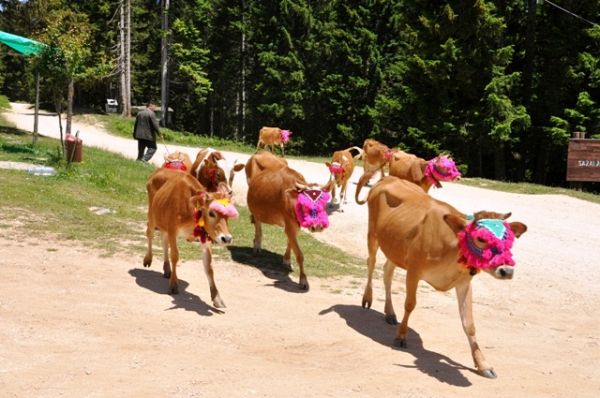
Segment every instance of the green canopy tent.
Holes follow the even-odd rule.
[[[10,47],[21,54],[28,56],[40,54],[42,50],[46,45],[40,42],[27,38],[1,31],[0,32],[0,42]],[[34,142],[37,137],[38,129],[39,99],[39,71],[36,74],[36,93],[34,119]]]

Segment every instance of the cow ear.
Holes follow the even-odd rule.
[[[297,181],[295,183],[295,190],[299,192],[303,191],[309,188],[305,185]]]
[[[245,168],[245,163],[236,163],[235,165],[234,163],[233,170],[236,172],[238,172]]]
[[[329,162],[325,162],[325,164],[329,169],[331,167],[331,163]]]
[[[427,165],[427,161],[421,161],[417,162],[414,162],[412,166],[411,167],[410,173],[413,180],[415,182],[421,181],[424,177],[424,171]]]
[[[518,238],[524,233],[527,231],[527,226],[524,224],[520,222],[510,222],[509,225],[511,229],[517,238]]]
[[[444,220],[452,230],[455,234],[456,234],[461,231],[466,227],[466,220],[462,217],[458,216],[454,214],[447,214],[443,216]]]

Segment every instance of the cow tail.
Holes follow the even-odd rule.
[[[357,155],[354,156],[355,161],[356,160],[362,158],[364,152],[363,149],[357,146],[354,146],[347,149],[347,150],[351,152],[352,150],[356,150],[357,151]]]
[[[360,178],[357,184],[355,195],[355,200],[357,204],[362,205],[366,203],[367,199],[363,200],[359,200],[359,198],[360,192],[362,188],[373,176],[375,172],[376,171],[366,171]]]

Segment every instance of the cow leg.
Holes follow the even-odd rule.
[[[331,203],[334,205],[338,203],[336,196],[336,185],[338,185],[334,182],[332,185],[331,192]],[[340,191],[340,195],[341,197],[341,193]]]
[[[282,151],[282,157],[285,157],[284,148],[284,144],[282,143],[280,143],[281,153]]]
[[[215,283],[214,278],[214,272],[212,266],[212,254],[210,242],[202,245],[203,247],[203,262],[204,268],[209,284],[210,289],[211,297],[213,304],[216,308],[225,308],[226,306],[221,298]]]
[[[372,278],[375,266],[376,260],[376,255],[379,245],[376,236],[369,231],[368,236],[368,260],[367,258],[368,274],[367,284],[363,293],[362,306],[364,308],[371,308],[373,295],[372,292]]]
[[[483,354],[480,349],[476,340],[476,333],[472,311],[472,290],[470,280],[469,282],[459,285],[455,288],[457,296],[461,320],[464,332],[467,336],[475,365],[482,376],[489,378],[496,378],[497,375],[491,366],[486,361]]]
[[[253,243],[253,250],[254,254],[256,254],[260,253],[261,249],[262,241],[262,226],[260,221],[256,220],[256,217],[253,217],[253,221],[255,229],[255,235]]]
[[[408,329],[408,320],[411,313],[414,309],[416,305],[416,295],[419,279],[417,274],[409,270],[406,275],[406,289],[405,310],[402,322],[398,325],[396,338],[394,344],[399,347],[404,348],[408,347],[406,341]]]
[[[348,180],[347,180],[343,182],[340,191],[340,200],[343,204],[347,204],[347,200],[346,198],[347,196],[346,191],[347,193],[347,188]]]
[[[179,257],[179,251],[176,242],[176,238],[177,236],[175,232],[168,234],[167,238],[169,243],[170,249],[171,271],[169,282],[169,292],[172,294],[178,294],[178,282],[176,270],[177,264]]]
[[[287,236],[288,240],[288,245],[290,246],[294,253],[300,274],[299,281],[300,288],[304,290],[309,290],[309,286],[306,275],[304,271],[304,258],[303,253],[300,248],[298,242],[297,238],[297,234],[299,229],[299,225],[290,225],[286,224],[285,228],[285,232]]]
[[[392,295],[391,288],[394,272],[396,265],[389,260],[387,260],[384,265],[384,275],[385,297],[385,305],[384,309],[385,319],[387,323],[394,325],[398,324],[396,315],[393,307],[392,300]]]
[[[153,257],[153,252],[152,250],[154,235],[155,226],[153,222],[149,220],[147,226],[146,236],[147,238],[147,252],[143,260],[143,263],[144,267],[150,267]]]
[[[291,269],[293,269],[291,262],[291,253],[292,247],[289,239],[288,238],[287,243],[286,250],[283,256],[282,262],[283,264]]]
[[[163,277],[168,279],[171,275],[171,270],[169,258],[169,242],[168,237],[166,234],[162,234],[162,238],[163,256],[164,260],[163,265]]]

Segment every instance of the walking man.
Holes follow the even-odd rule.
[[[146,109],[137,114],[134,129],[133,136],[138,142],[138,154],[136,160],[140,161],[147,162],[151,159],[157,150],[156,139],[157,135],[160,135],[159,125],[155,114],[156,104],[150,100],[146,105]]]

